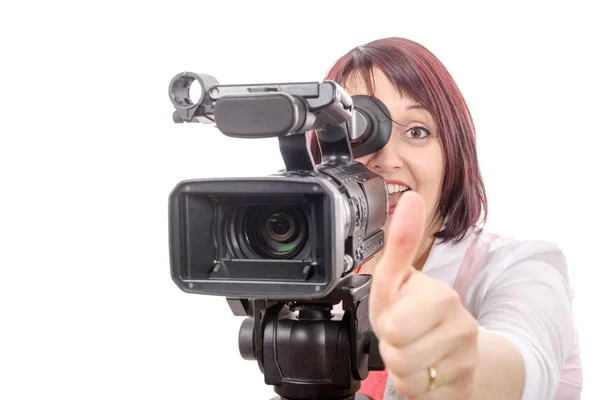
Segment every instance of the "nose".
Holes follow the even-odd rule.
[[[400,169],[404,167],[404,161],[399,148],[391,143],[388,143],[380,150],[371,156],[367,163],[367,167],[377,172],[389,172]]]

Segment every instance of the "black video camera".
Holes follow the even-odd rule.
[[[176,123],[191,122],[214,124],[225,135],[238,138],[260,138],[277,137],[286,169],[271,176],[256,178],[201,179],[180,182],[171,193],[169,205],[171,276],[183,292],[249,298],[289,300],[322,298],[332,291],[341,279],[378,252],[383,246],[383,225],[387,216],[388,194],[384,179],[352,159],[377,151],[387,143],[391,132],[391,118],[383,102],[369,96],[351,96],[334,81],[290,83],[221,85],[210,75],[185,72],[175,76],[169,84],[169,95],[175,110],[173,118]],[[315,131],[321,154],[320,163],[315,164],[308,142],[310,131]],[[195,80],[201,85],[200,100],[192,102],[189,88]]]
[[[312,400],[316,399],[367,400],[371,398],[357,392],[370,371],[385,369],[378,351],[378,342],[369,325],[368,301],[371,276],[353,272],[383,247],[383,228],[388,210],[388,193],[384,179],[353,159],[379,150],[386,144],[391,133],[391,118],[383,103],[371,96],[350,96],[334,81],[269,84],[219,85],[213,76],[185,72],[174,76],[169,87],[169,96],[175,108],[174,122],[213,123],[224,135],[240,138],[258,138],[277,137],[286,169],[268,177],[188,180],[178,183],[169,197],[169,237],[172,279],[184,292],[225,296],[235,316],[247,316],[239,330],[239,350],[244,359],[257,361],[266,383],[273,386],[279,400]],[[318,142],[320,160],[316,164],[309,145],[311,131]],[[197,80],[201,89],[200,99],[194,103],[190,97],[190,87]],[[333,305],[342,303],[343,313],[332,313]]]

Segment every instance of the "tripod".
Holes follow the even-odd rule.
[[[234,315],[249,316],[242,323],[239,333],[239,349],[242,357],[247,360],[256,360],[268,386],[272,385],[277,396],[270,400],[373,400],[368,396],[358,393],[361,381],[366,378],[370,370],[384,370],[384,364],[379,354],[377,337],[371,332],[368,316],[368,298],[371,279],[369,275],[351,274],[341,280],[334,290],[326,297],[315,300],[283,301],[247,299],[227,299]],[[343,302],[343,314],[332,313],[333,305]]]

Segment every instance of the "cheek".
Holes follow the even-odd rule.
[[[413,162],[415,177],[418,183],[418,190],[425,200],[428,212],[432,212],[440,196],[443,182],[444,170],[443,156],[441,151],[433,151],[428,154],[426,154]]]
[[[413,169],[418,185],[419,191],[430,193],[432,192],[437,192],[442,178],[442,170],[436,165],[436,163],[429,159],[421,159],[414,163],[413,164]]]

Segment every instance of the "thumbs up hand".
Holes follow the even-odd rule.
[[[478,365],[478,324],[464,307],[457,292],[444,283],[428,277],[414,268],[413,263],[423,236],[425,221],[425,207],[422,199],[417,193],[409,191],[403,194],[398,203],[388,230],[383,254],[373,273],[369,304],[369,316],[372,328],[379,341],[380,352],[390,377],[398,393],[413,400],[453,399],[468,400],[475,389],[475,375]]]

